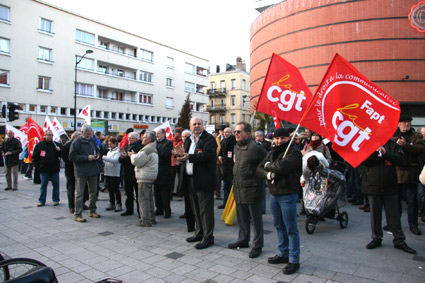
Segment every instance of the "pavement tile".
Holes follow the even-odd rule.
[[[82,282],[82,280],[86,280],[84,277],[77,273],[73,272],[67,272],[69,273],[59,274],[61,275],[56,274],[57,280],[58,278],[58,282],[63,283],[69,283]],[[56,269],[55,272],[56,273]]]
[[[381,282],[379,281],[373,280],[369,278],[364,278],[350,274],[338,273],[331,279],[338,282],[351,283],[372,283]]]
[[[300,274],[297,276],[292,280],[291,279],[291,283],[303,283],[307,282],[312,283],[325,283],[327,279],[317,277],[303,274]]]
[[[277,282],[273,279],[265,277],[260,275],[255,274],[246,279],[247,282],[262,283],[273,283]]]
[[[187,277],[197,281],[200,282],[216,277],[219,274],[217,273],[203,268],[199,268],[185,274]]]
[[[222,265],[215,265],[208,269],[210,270],[221,274],[228,275],[229,275],[235,272],[237,270],[234,268],[229,267]],[[225,264],[225,262],[223,262],[221,263]]]

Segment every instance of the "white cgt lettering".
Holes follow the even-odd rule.
[[[354,123],[348,120],[344,120],[344,116],[337,110],[332,117],[332,124],[334,128],[337,132],[334,139],[335,143],[340,146],[345,147],[348,143],[352,141],[357,133],[358,136],[353,142],[351,146],[353,150],[357,152],[360,148],[359,147],[361,143],[365,140],[369,140],[370,138],[369,134],[372,130],[368,127],[364,130],[360,130]],[[342,121],[341,123],[337,125],[337,120]]]
[[[268,89],[267,94],[267,98],[272,102],[276,102],[280,101],[278,104],[279,109],[283,111],[288,111],[292,109],[294,105],[296,99],[295,108],[298,111],[302,111],[301,105],[302,101],[306,99],[306,98],[303,91],[302,91],[298,94],[287,89],[284,91],[278,86],[273,86]],[[276,90],[279,94],[280,92],[280,97],[274,97],[273,95]]]

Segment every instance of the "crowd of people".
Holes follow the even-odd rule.
[[[59,175],[62,159],[65,166],[66,183],[69,212],[74,215],[74,220],[82,223],[87,221],[83,214],[86,209],[90,218],[100,218],[96,204],[102,181],[109,193],[109,204],[106,211],[120,212],[123,217],[134,215],[135,211],[140,219],[136,225],[142,227],[151,227],[157,223],[156,217],[170,218],[172,214],[171,199],[184,200],[185,212],[180,218],[185,218],[188,232],[195,233],[185,241],[195,244],[195,249],[204,249],[214,244],[214,199],[224,200],[216,209],[224,209],[231,191],[235,200],[239,232],[236,241],[228,244],[228,249],[249,248],[251,240],[250,232],[253,225],[253,235],[249,257],[254,258],[260,256],[264,244],[263,217],[266,207],[266,188],[270,194],[270,209],[278,238],[277,254],[267,259],[270,264],[286,264],[282,273],[293,274],[300,268],[300,238],[297,226],[297,217],[306,213],[304,207],[298,212],[296,203],[302,201],[302,190],[309,186],[309,181],[318,167],[341,171],[346,177],[349,202],[370,213],[372,241],[366,245],[367,250],[382,246],[383,229],[392,231],[394,247],[412,254],[417,252],[406,244],[401,224],[402,201],[406,199],[408,224],[412,234],[421,235],[418,225],[418,217],[425,222],[425,154],[424,127],[417,132],[411,126],[412,117],[401,115],[399,124],[393,138],[379,148],[357,168],[350,167],[332,148],[332,144],[318,134],[306,129],[301,135],[292,129],[280,128],[266,135],[260,130],[254,133],[249,123],[239,121],[234,129],[223,126],[211,135],[204,128],[204,122],[197,117],[190,119],[190,129],[174,128],[173,140],[168,140],[164,129],[139,133],[130,128],[122,138],[105,137],[99,133],[95,134],[91,126],[85,123],[80,131],[74,132],[65,144],[53,140],[53,133],[47,129],[44,139],[36,145],[32,154],[32,163],[35,168],[34,175],[27,165],[25,179],[39,176],[40,192],[37,207],[43,207],[46,203],[48,182],[52,184],[52,201],[54,207],[60,204]],[[6,167],[7,190],[17,190],[20,158],[27,151],[15,137],[12,131],[8,131],[7,136],[1,145],[1,150]],[[124,189],[126,198],[123,206],[120,187]],[[386,213],[386,225],[382,225],[382,209]]]

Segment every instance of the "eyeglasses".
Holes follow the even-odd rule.
[[[243,132],[244,131],[236,130],[235,129],[234,134],[239,134]]]

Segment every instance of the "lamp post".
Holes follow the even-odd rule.
[[[75,57],[75,72],[74,91],[74,133],[76,130],[76,118],[77,114],[76,113],[77,109],[76,105],[77,99],[77,69],[78,65],[83,59],[87,54],[89,54],[93,53],[93,50],[86,50],[85,54],[78,60],[78,56],[76,54]]]

